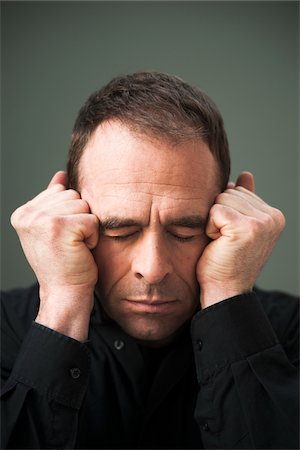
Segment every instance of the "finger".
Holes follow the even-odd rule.
[[[255,193],[255,188],[254,177],[252,173],[251,172],[243,171],[238,177],[236,182],[236,186],[240,186],[243,187],[251,192]]]
[[[81,241],[85,243],[87,247],[91,250],[96,247],[99,237],[99,219],[93,214],[74,214],[76,215],[68,216],[64,217],[65,222],[70,224],[68,228],[70,229],[79,236],[79,239],[75,239],[79,242]]]
[[[66,189],[68,185],[68,180],[67,173],[64,171],[58,171],[52,178],[47,188],[48,189],[52,187],[57,184],[62,184]]]
[[[54,203],[53,204],[49,203],[45,204],[46,205],[38,209],[39,214],[43,213],[49,216],[65,216],[77,214],[85,214],[83,213],[89,214],[90,210],[89,206],[87,202],[81,199],[74,200],[68,200],[64,202]]]
[[[232,228],[235,223],[240,223],[240,219],[242,216],[239,212],[231,208],[226,207],[225,205],[215,204],[210,211],[209,217],[206,228],[206,234],[210,239],[215,240],[219,238],[223,235],[226,235],[228,231],[231,233]]]
[[[209,237],[209,239],[215,240],[222,236],[221,235],[220,228],[218,227],[217,226],[214,220],[213,216],[211,216],[207,222],[206,229],[205,231],[207,236]]]
[[[70,189],[66,189],[64,185],[60,184],[54,184],[51,186],[49,185],[46,190],[45,190],[40,193],[33,199],[29,202],[37,205],[42,203],[46,201],[48,206],[57,204],[55,203],[66,201],[72,199],[81,199],[80,195],[77,191]],[[59,196],[55,195],[59,193]]]
[[[234,189],[227,189],[227,190],[223,192],[226,193],[232,196],[233,197],[239,197],[250,203],[254,206],[258,208],[263,209],[268,208],[269,206],[264,200],[248,190],[240,186],[238,186]]]
[[[230,181],[229,183],[228,181],[227,188],[228,189],[234,189],[236,185],[235,184],[234,182]]]
[[[269,214],[270,206],[260,200],[258,201],[254,198],[245,195],[240,195],[240,192],[233,190],[229,190],[222,193],[218,196],[216,200],[216,204],[221,205],[236,211],[244,215],[263,219],[268,212]]]

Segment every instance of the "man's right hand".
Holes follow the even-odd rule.
[[[18,234],[23,250],[28,261],[36,275],[40,286],[40,307],[36,320],[39,323],[80,341],[86,340],[88,336],[89,319],[93,304],[93,294],[98,275],[98,270],[91,251],[97,245],[99,232],[99,219],[91,213],[88,203],[80,198],[80,194],[74,190],[67,189],[67,174],[61,171],[55,174],[46,190],[30,201],[16,210],[12,215],[11,222]]]

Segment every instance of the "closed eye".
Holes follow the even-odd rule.
[[[195,237],[195,235],[188,236],[184,236],[170,232],[168,233],[176,240],[180,242],[187,242],[193,240]]]
[[[124,241],[131,238],[131,237],[135,236],[138,232],[139,231],[135,231],[133,232],[128,234],[120,235],[108,235],[106,234],[105,236],[113,240],[118,241]]]

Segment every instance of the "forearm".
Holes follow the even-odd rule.
[[[255,293],[252,293],[226,300],[202,311],[194,319],[192,329],[198,382],[200,386],[195,413],[205,448],[290,448],[297,448],[298,442],[297,432],[298,428],[298,373],[293,361],[289,360],[282,344],[278,339]]]
[[[2,435],[4,440],[2,448],[72,448],[76,437],[77,417],[83,401],[87,387],[89,376],[89,353],[85,346],[76,341],[37,324],[33,324],[22,345],[10,376],[4,387],[2,395]]]

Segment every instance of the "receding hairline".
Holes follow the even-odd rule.
[[[110,80],[105,86],[91,94],[80,110],[75,122],[71,138],[67,168],[70,188],[77,188],[79,175],[78,168],[83,151],[93,135],[94,130],[103,122],[110,119],[118,118],[136,132],[143,135],[143,139],[147,135],[162,140],[166,140],[172,143],[184,143],[191,139],[200,139],[206,143],[220,166],[220,182],[224,190],[228,182],[230,171],[230,163],[229,146],[222,116],[214,101],[203,91],[198,87],[186,82],[176,75],[152,71],[139,71],[132,74],[118,76]]]
[[[121,125],[127,129],[134,137],[144,141],[153,142],[161,142],[170,146],[175,151],[181,146],[185,144],[191,143],[195,144],[203,143],[208,147],[208,152],[211,156],[216,166],[217,173],[216,174],[216,183],[219,178],[222,179],[221,172],[221,168],[219,163],[216,157],[213,153],[209,147],[208,143],[203,139],[199,137],[189,138],[183,139],[175,139],[173,135],[169,136],[168,134],[158,135],[158,133],[148,130],[141,129],[141,127],[136,126],[136,124],[122,120],[118,118],[112,118],[104,121],[99,124],[91,133],[83,150],[78,164],[77,171],[77,183],[76,190],[80,191],[83,178],[80,168],[83,157],[85,153],[99,129],[107,126],[107,125],[116,123]],[[220,186],[221,191],[223,186]]]

